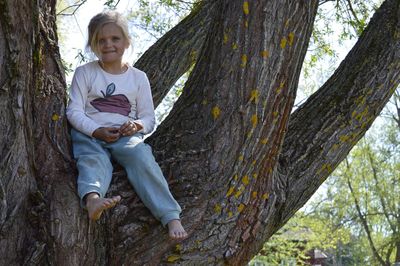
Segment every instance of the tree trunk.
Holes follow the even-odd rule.
[[[400,241],[397,241],[396,244],[396,252],[395,259],[395,263],[400,263]]]
[[[123,170],[116,171],[109,195],[122,195],[122,202],[96,222],[89,222],[86,213],[80,208],[75,185],[76,172],[70,156],[70,148],[64,111],[66,95],[63,71],[60,61],[55,30],[55,1],[0,0],[0,131],[2,138],[0,146],[0,253],[0,265],[156,265],[169,263],[187,265],[243,265],[262,247],[263,243],[301,207],[368,128],[399,82],[399,0],[386,0],[353,50],[330,80],[301,108],[291,115],[300,71],[310,36],[318,4],[318,0],[300,1],[279,0],[257,1],[222,0],[206,2],[174,29],[175,34],[168,34],[147,52],[138,64],[148,73],[154,87],[155,103],[159,102],[176,79],[187,70],[193,57],[192,48],[184,40],[188,38],[195,44],[197,63],[180,97],[170,114],[149,140],[174,194],[183,208],[182,219],[191,237],[179,244],[169,240],[166,232],[143,205],[127,182]],[[159,53],[164,45],[172,46],[177,53]]]
[[[276,225],[268,224],[270,211],[277,197],[273,192],[273,173],[294,99],[299,75],[311,31],[318,1],[290,3],[291,1],[272,1],[250,5],[249,11],[242,1],[220,1],[218,14],[210,31],[202,55],[187,84],[182,95],[166,120],[152,137],[151,142],[158,152],[159,160],[170,177],[176,180],[174,191],[182,192],[181,201],[187,209],[185,214],[191,218],[184,223],[189,223],[189,228],[196,227],[193,237],[184,243],[181,252],[182,263],[188,260],[201,264],[206,256],[209,264],[219,264],[225,261],[230,264],[244,264],[262,245],[265,238]]]
[[[70,149],[64,112],[66,99],[64,71],[60,60],[55,29],[55,1],[2,1],[0,3],[0,50],[1,69],[0,84],[0,132],[2,136],[0,150],[0,167],[1,171],[0,194],[1,205],[0,214],[0,265],[78,265],[82,264],[93,265],[97,259],[106,259],[97,257],[94,249],[90,247],[99,233],[91,229],[84,213],[79,207],[75,183],[75,172],[70,155]]]
[[[373,240],[371,231],[365,214],[361,209],[361,207],[350,180],[350,176],[346,176],[346,181],[352,197],[354,202],[354,205],[357,211],[358,218],[361,222],[363,228],[367,236],[369,247],[371,248],[373,256],[374,256],[381,266],[388,266],[385,261],[379,253]],[[347,164],[347,168],[349,167]]]

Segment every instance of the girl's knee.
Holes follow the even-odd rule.
[[[143,164],[147,164],[147,163],[155,161],[154,157],[151,150],[150,146],[142,142],[134,146],[125,146],[117,151],[113,152],[113,157],[122,164],[126,163]]]
[[[92,155],[87,155],[79,156],[77,159],[77,165],[78,169],[81,168],[100,169],[104,169],[107,171],[110,169],[112,169],[112,165],[109,157],[99,154],[90,154]]]

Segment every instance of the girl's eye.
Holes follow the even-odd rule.
[[[121,39],[118,37],[113,37],[113,39],[112,37],[113,41],[117,41]]]

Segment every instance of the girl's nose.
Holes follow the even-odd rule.
[[[110,47],[112,43],[111,40],[107,39],[103,39],[101,42],[101,43],[103,46],[104,47]]]

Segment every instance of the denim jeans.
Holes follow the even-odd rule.
[[[79,173],[78,180],[78,194],[82,200],[88,193],[95,192],[104,197],[109,187],[112,177],[113,168],[110,159],[112,158],[125,168],[129,180],[138,195],[144,204],[151,212],[164,226],[170,221],[174,219],[179,219],[181,208],[170,192],[166,181],[159,166],[155,160],[150,146],[143,142],[143,135],[138,133],[133,136],[121,137],[117,142],[109,143],[91,137],[72,129],[71,134],[73,145],[73,151]]]

